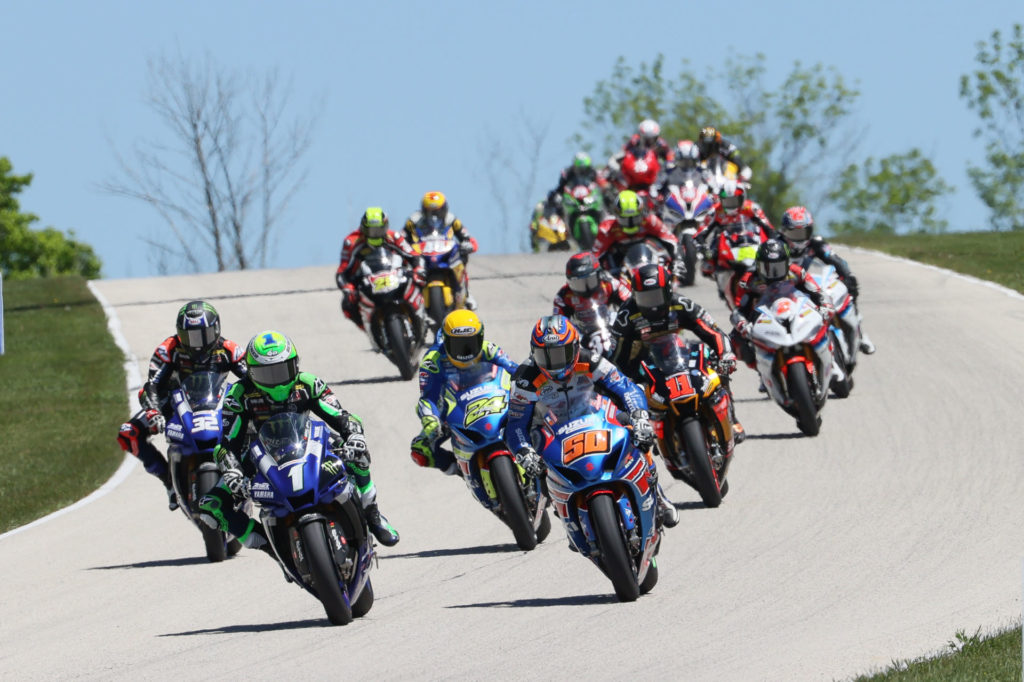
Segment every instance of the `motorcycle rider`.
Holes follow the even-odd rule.
[[[534,427],[544,420],[543,415],[553,416],[558,422],[567,420],[578,401],[587,399],[596,389],[611,398],[628,413],[632,426],[631,443],[646,455],[652,486],[657,492],[660,522],[669,528],[678,524],[678,513],[657,482],[657,468],[649,452],[655,438],[643,391],[606,359],[589,349],[581,349],[579,330],[563,315],[553,315],[540,318],[534,327],[531,336],[531,356],[520,364],[512,379],[511,399],[505,440],[520,466],[531,476],[543,476],[546,467],[533,442]]]
[[[757,368],[753,349],[749,341],[751,326],[758,316],[756,309],[758,303],[770,285],[789,278],[799,290],[808,295],[826,320],[830,319],[836,312],[817,284],[804,269],[792,266],[784,243],[777,239],[770,239],[759,246],[755,259],[754,270],[744,274],[738,283],[738,300],[730,318],[734,327],[730,337],[745,364],[752,369]]]
[[[245,377],[247,371],[242,349],[235,343],[221,336],[220,318],[215,308],[205,301],[194,300],[181,307],[176,318],[176,334],[167,338],[157,346],[150,360],[147,380],[139,392],[140,410],[120,426],[117,441],[121,448],[141,460],[146,471],[162,481],[167,491],[169,510],[174,511],[178,506],[166,458],[150,441],[150,437],[163,431],[166,421],[172,416],[173,408],[169,399],[171,391],[179,386],[191,374],[202,371],[221,373],[231,372],[240,379]]]
[[[632,243],[651,237],[658,241],[665,249],[671,263],[677,263],[678,239],[659,217],[649,212],[637,193],[630,190],[623,190],[618,196],[613,206],[614,215],[601,223],[592,251],[599,260],[608,270],[610,265],[619,265],[608,262],[612,253],[623,252]]]
[[[557,205],[561,217],[565,219],[564,211],[561,207],[561,195],[566,189],[580,185],[588,186],[599,181],[597,170],[593,166],[591,158],[587,153],[580,151],[575,154],[572,164],[561,171],[558,183],[547,195],[547,204],[552,205]]]
[[[637,130],[624,145],[620,154],[616,157],[620,159],[630,153],[637,157],[645,154],[647,150],[652,150],[663,165],[672,161],[674,156],[672,148],[668,144],[661,136],[660,125],[652,119],[645,119],[638,126]]]
[[[678,334],[685,330],[693,332],[713,352],[729,401],[729,411],[737,444],[745,441],[745,431],[734,415],[734,402],[727,375],[735,371],[736,359],[728,336],[715,322],[707,310],[691,299],[673,291],[670,272],[661,264],[645,264],[636,270],[631,281],[632,297],[620,308],[612,327],[613,348],[610,357],[612,363],[621,369],[626,376],[635,381],[640,381],[642,374],[641,363],[645,357],[651,340],[666,334]]]
[[[750,167],[745,165],[735,144],[722,136],[721,132],[712,126],[707,126],[701,129],[697,142],[700,163],[706,164],[713,156],[718,156],[735,164],[739,169],[740,180],[749,181],[752,173]]]
[[[835,268],[837,274],[846,287],[855,304],[859,293],[858,281],[845,260],[836,254],[822,236],[814,234],[814,224],[811,212],[803,206],[792,206],[784,212],[778,231],[788,248],[795,265],[803,269],[807,268],[813,259],[817,259]],[[875,353],[875,346],[863,331],[860,318],[858,324],[860,341],[859,348],[862,352],[869,355]]]
[[[717,238],[721,231],[731,225],[746,221],[752,223],[759,228],[759,238],[762,243],[766,240],[777,237],[776,232],[760,205],[747,197],[746,189],[743,183],[728,179],[720,189],[712,220],[706,228],[697,233],[694,239],[705,252],[701,268],[702,274],[708,277],[713,276],[715,267],[715,253]]]
[[[446,196],[439,191],[429,191],[422,196],[420,210],[412,213],[405,222],[404,231],[409,244],[414,244],[418,241],[416,228],[426,228],[433,224],[441,226],[443,230],[451,230],[459,243],[460,255],[464,264],[462,285],[465,293],[465,306],[471,310],[477,310],[477,302],[469,290],[468,265],[469,255],[478,251],[478,241],[470,235],[460,219],[450,212]]]
[[[267,548],[268,539],[262,524],[237,507],[249,498],[252,479],[256,473],[255,465],[248,456],[249,436],[272,416],[283,413],[312,413],[340,436],[340,440],[332,435],[332,452],[338,459],[324,457],[320,470],[324,476],[336,476],[343,466],[353,480],[369,529],[384,546],[394,546],[399,540],[399,534],[379,511],[376,499],[377,492],[370,474],[370,455],[359,416],[345,410],[325,382],[314,374],[300,371],[296,347],[288,337],[276,331],[267,330],[254,336],[247,347],[248,376],[233,385],[224,400],[224,423],[222,440],[214,451],[214,456],[223,472],[217,486],[200,500],[201,519],[210,526],[233,534],[247,548]]]
[[[481,363],[497,366],[513,374],[518,366],[499,346],[484,339],[484,326],[475,312],[468,310],[454,310],[444,318],[437,340],[425,353],[420,363],[419,375],[420,397],[417,406],[417,414],[420,419],[421,431],[412,439],[410,456],[418,466],[438,468],[448,475],[459,474],[458,466],[452,453],[440,447],[448,435],[443,397],[446,387],[460,384],[463,375],[476,371]]]
[[[336,284],[343,294],[341,305],[343,314],[363,330],[363,322],[359,311],[357,289],[359,268],[364,259],[376,248],[383,246],[399,254],[413,268],[413,277],[416,285],[421,287],[426,282],[421,258],[414,254],[401,234],[390,230],[388,216],[381,207],[368,207],[361,217],[359,227],[345,238],[341,253],[340,263],[336,272]]]
[[[620,279],[611,277],[601,266],[593,252],[586,251],[571,256],[566,263],[566,282],[555,295],[553,303],[553,314],[564,316],[574,321],[579,331],[581,326],[576,314],[588,301],[605,306],[615,312],[630,298],[630,290]],[[590,347],[601,355],[605,352],[599,338],[593,337],[590,341]]]

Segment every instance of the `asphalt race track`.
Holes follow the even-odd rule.
[[[558,521],[549,539],[530,554],[515,549],[511,533],[473,500],[461,480],[414,466],[407,444],[416,431],[417,383],[397,381],[397,372],[340,313],[331,266],[166,278],[99,281],[98,288],[114,306],[143,373],[154,346],[170,333],[180,303],[201,296],[219,307],[226,336],[243,344],[256,332],[271,327],[293,336],[304,366],[331,384],[345,406],[365,419],[382,509],[403,535],[399,546],[383,549],[373,576],[377,600],[369,615],[344,628],[330,627],[317,600],[292,584],[264,554],[248,550],[222,565],[207,564],[200,536],[179,513],[168,513],[161,485],[139,466],[109,495],[52,521],[0,539],[0,679],[190,679],[217,674],[239,679],[332,679],[637,678],[775,680],[844,678],[942,647],[958,631],[1007,625],[1021,614],[1024,453],[1018,425],[1024,373],[1024,299],[941,271],[862,252],[846,253],[861,282],[865,326],[880,350],[860,363],[852,396],[826,405],[820,437],[801,437],[793,420],[756,391],[756,375],[744,367],[734,377],[739,416],[752,437],[736,451],[729,495],[719,509],[704,509],[694,491],[664,475],[669,496],[681,507],[681,524],[667,533],[659,558],[660,582],[651,594],[630,605],[616,602],[609,581],[588,561],[569,551]],[[488,336],[518,359],[525,358],[530,328],[561,283],[565,255],[474,257],[470,270]],[[706,279],[689,292],[725,324],[724,308]]]

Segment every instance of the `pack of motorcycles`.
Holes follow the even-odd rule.
[[[662,527],[657,520],[657,495],[648,476],[648,456],[631,445],[628,421],[608,398],[596,392],[562,423],[546,419],[537,440],[548,471],[536,479],[519,467],[502,438],[509,404],[510,376],[504,370],[483,362],[444,396],[451,448],[471,496],[508,526],[519,549],[532,551],[552,530],[549,509],[561,520],[571,548],[607,575],[619,600],[632,601],[656,586]],[[318,421],[289,413],[268,420],[252,440],[249,454],[258,468],[251,495],[285,577],[318,598],[332,624],[345,624],[371,610],[374,597],[370,576],[377,550],[360,512],[355,489],[343,471],[325,478],[319,465],[328,447],[328,430]],[[750,338],[763,388],[808,437],[817,435],[828,394],[848,396],[857,359],[857,312],[852,299],[831,265],[812,263],[809,270],[832,303],[836,315],[827,320],[805,294],[786,281],[771,286],[759,302]],[[727,474],[736,442],[725,396],[727,377],[720,377],[703,343],[671,335],[655,340],[642,366],[649,405],[657,423],[656,449],[671,474],[694,488],[706,506],[717,507],[728,490]],[[363,260],[358,288],[364,327],[373,348],[388,357],[407,381],[417,372],[419,352],[429,344],[447,312],[464,306],[463,270],[466,266],[454,234],[435,228],[412,241],[427,266],[427,282],[420,290],[403,260],[383,249]],[[198,521],[198,502],[220,477],[211,455],[220,433],[225,376],[202,373],[191,376],[172,395],[175,412],[166,429],[172,478],[183,512],[202,534],[208,560],[220,562],[241,548],[235,539]],[[715,206],[708,174],[696,172],[681,184],[665,187],[654,207],[679,237],[682,267],[675,286],[693,285],[698,258],[713,259],[710,275],[726,302],[731,280],[752,266],[760,231],[740,221],[721,231],[705,253],[699,253],[693,237],[707,225]],[[535,216],[530,235],[551,250],[588,249],[605,214],[602,187],[566,187],[561,209]],[[608,351],[614,310],[595,304],[578,312],[576,323],[588,347]],[[667,257],[654,241],[628,245],[620,255],[625,282],[630,268]]]

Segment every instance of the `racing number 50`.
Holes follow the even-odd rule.
[[[575,434],[563,441],[563,463],[567,465],[583,456],[606,453],[610,451],[610,432],[606,430],[591,430]]]

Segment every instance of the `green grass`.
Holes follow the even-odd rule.
[[[1024,231],[1008,232],[980,232],[937,234],[883,235],[869,234],[844,236],[833,240],[838,244],[864,247],[934,265],[997,283],[1020,292],[1024,293]]]
[[[124,455],[116,443],[117,427],[126,419],[128,406],[122,354],[108,333],[104,313],[80,276],[3,282],[5,355],[0,356],[0,477],[0,532],[7,531],[75,502],[100,487],[118,467]]]
[[[936,657],[894,662],[887,670],[876,674],[857,678],[857,682],[972,682],[979,681],[992,682],[1021,680],[1021,627],[1016,627],[989,637],[981,637],[979,633],[969,636],[960,631],[947,645],[948,652]]]

